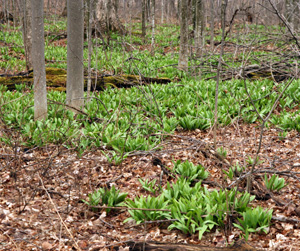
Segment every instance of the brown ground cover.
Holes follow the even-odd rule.
[[[2,145],[0,151],[0,250],[71,250],[77,248],[84,250],[107,250],[117,243],[125,249],[127,241],[156,241],[176,243],[187,243],[221,247],[238,239],[242,233],[234,228],[224,231],[215,229],[205,235],[200,242],[196,236],[185,235],[178,231],[169,231],[166,224],[159,223],[138,225],[123,222],[129,215],[126,210],[115,210],[107,214],[103,211],[96,213],[92,212],[81,200],[97,188],[114,185],[123,192],[128,192],[129,199],[142,194],[147,195],[137,179],[160,179],[161,167],[153,165],[153,158],[159,158],[167,167],[173,167],[172,160],[188,160],[196,164],[202,164],[210,173],[209,183],[203,184],[210,189],[220,189],[216,184],[223,186],[230,184],[229,180],[224,181],[221,169],[229,169],[225,162],[234,163],[238,160],[240,164],[247,166],[246,160],[248,156],[254,157],[259,140],[260,127],[256,124],[247,124],[235,123],[230,126],[218,129],[217,137],[218,147],[224,147],[228,151],[226,161],[219,160],[209,149],[213,142],[212,131],[177,131],[173,136],[169,136],[163,143],[163,149],[159,151],[134,153],[119,166],[110,165],[99,150],[88,151],[80,158],[73,152],[62,147],[48,145],[42,149],[33,149],[25,153],[23,149],[11,149]],[[300,250],[299,208],[300,204],[299,192],[300,186],[299,180],[300,158],[300,132],[292,131],[283,139],[279,139],[278,135],[279,129],[265,129],[260,159],[265,162],[257,166],[257,170],[266,170],[278,172],[288,171],[283,176],[290,185],[273,195],[275,199],[261,200],[254,200],[252,206],[260,205],[265,208],[273,208],[273,217],[283,217],[282,220],[272,220],[272,224],[267,235],[259,234],[251,234],[248,243],[255,247],[265,250]],[[162,181],[163,186],[171,178],[164,174]],[[254,180],[260,180],[259,175],[265,175],[262,171],[256,175]],[[286,219],[293,219],[293,222]]]

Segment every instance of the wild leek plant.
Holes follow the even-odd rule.
[[[113,185],[111,189],[103,188],[96,190],[88,195],[89,201],[83,200],[82,201],[91,207],[93,211],[98,211],[98,209],[94,206],[101,206],[105,205],[109,207],[114,207],[121,206],[123,202],[127,196],[127,193],[119,193],[121,192],[114,187]],[[109,208],[105,211],[109,212],[112,210]]]
[[[266,186],[266,188],[272,191],[279,191],[286,186],[288,185],[286,184],[285,183],[285,179],[283,178],[279,178],[279,176],[275,174],[274,173],[270,179],[269,180],[266,174],[264,176],[264,182]]]

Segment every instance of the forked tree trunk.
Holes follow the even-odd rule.
[[[118,32],[122,34],[126,33],[125,31],[125,27],[123,26],[119,20],[118,15],[118,0],[97,0],[96,8],[96,12],[97,28],[103,34],[105,34],[112,31],[113,32]]]
[[[34,119],[37,120],[45,119],[47,116],[47,101],[46,78],[45,66],[44,45],[44,21],[43,17],[44,9],[44,2],[39,0],[31,0],[32,20],[32,59],[33,63],[34,83]]]
[[[68,15],[67,19],[67,33],[68,37],[67,50],[67,86],[66,101],[67,105],[80,109],[83,105],[84,101],[84,80],[83,57],[83,49],[84,27],[84,15],[83,0],[68,0],[67,4],[67,11]]]
[[[181,9],[180,28],[180,46],[179,57],[178,68],[183,70],[187,70],[188,68],[188,0],[181,0]]]

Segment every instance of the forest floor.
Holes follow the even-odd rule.
[[[0,144],[0,250],[109,250],[115,245],[121,249],[126,247],[126,241],[157,241],[173,243],[186,243],[220,247],[224,247],[240,238],[241,232],[235,228],[224,230],[214,230],[205,234],[200,242],[197,235],[190,236],[175,230],[169,231],[166,225],[157,223],[136,225],[132,222],[122,223],[129,215],[126,209],[112,211],[107,214],[104,210],[97,213],[93,212],[81,201],[97,188],[114,185],[123,192],[128,192],[128,197],[132,199],[137,195],[150,194],[143,190],[138,178],[160,180],[161,168],[152,164],[153,158],[158,158],[167,166],[172,167],[172,160],[188,160],[196,164],[202,164],[210,173],[209,182],[203,185],[210,189],[219,189],[216,185],[227,186],[221,170],[227,168],[224,161],[219,160],[207,152],[208,146],[213,144],[213,131],[177,131],[163,142],[163,150],[131,154],[120,166],[110,165],[100,150],[88,151],[79,158],[76,153],[62,147],[48,145],[42,149],[35,149],[25,152],[21,149],[12,150]],[[300,250],[300,216],[299,212],[300,200],[300,133],[291,130],[283,140],[278,137],[279,130],[269,128],[264,131],[260,159],[265,161],[256,168],[278,171],[288,171],[284,177],[289,184],[274,196],[278,199],[254,200],[251,205],[273,209],[273,217],[282,217],[282,220],[272,220],[268,234],[250,234],[248,242],[251,246],[263,250]],[[255,156],[259,140],[260,128],[258,124],[244,124],[236,122],[229,126],[217,130],[217,145],[228,150],[226,160],[230,163],[238,162],[246,166],[246,156]],[[173,178],[164,175],[161,182],[163,186]],[[259,176],[254,176],[259,180]]]

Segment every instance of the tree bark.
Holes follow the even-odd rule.
[[[80,109],[83,105],[84,91],[84,79],[83,56],[83,49],[84,27],[84,15],[83,0],[68,0],[67,4],[67,32],[68,36],[67,51],[67,86],[66,101],[67,105]]]
[[[91,65],[92,47],[92,30],[93,16],[93,12],[94,0],[89,0],[88,3],[88,74],[87,93],[87,102],[89,102],[89,98],[91,90]]]
[[[214,0],[210,0],[210,46],[212,52],[214,49]]]
[[[188,68],[188,0],[182,0],[181,3],[181,9],[180,28],[180,46],[179,57],[178,68],[183,70],[187,70]]]
[[[221,24],[222,32],[221,47],[218,64],[217,69],[216,83],[215,94],[215,100],[214,119],[213,131],[214,143],[214,147],[216,150],[216,132],[218,125],[218,100],[219,88],[220,78],[220,74],[222,67],[222,63],[224,50],[225,34],[226,14],[226,10],[228,2],[228,0],[222,0],[221,5]]]
[[[22,30],[24,46],[25,54],[26,67],[27,71],[31,69],[32,69],[32,34],[31,15],[31,4],[30,0],[21,0],[22,16]]]
[[[146,0],[142,0],[142,36],[145,43],[146,31]]]
[[[155,0],[152,0],[151,3],[151,26],[152,30],[151,43],[151,52],[153,52],[155,41]]]
[[[203,0],[195,0],[195,39],[196,55],[200,57],[203,43],[204,19],[204,5]]]
[[[122,34],[126,33],[125,31],[125,27],[123,26],[119,20],[117,11],[118,9],[118,1],[114,0],[98,0],[96,6],[96,11],[97,29],[99,29],[100,33],[104,34],[112,31],[113,32],[118,32]]]
[[[164,5],[164,0],[161,0],[161,23],[165,22],[164,21],[164,9],[165,3]]]
[[[299,9],[298,4],[299,1],[293,0],[286,0],[285,5],[286,3],[286,14],[287,20],[288,20],[290,24],[293,29],[298,29],[299,27],[299,16],[298,18],[299,13]]]
[[[253,247],[248,244],[243,240],[238,240],[234,245],[230,247],[211,247],[196,245],[191,244],[171,243],[149,242],[128,242],[127,244],[130,248],[130,250],[135,251],[143,251],[141,250],[150,251],[164,251],[162,250],[169,251],[256,251],[257,249]]]
[[[31,0],[32,20],[32,57],[34,77],[34,120],[41,120],[47,118],[47,101],[46,78],[45,67],[44,44],[44,2],[40,0]]]

